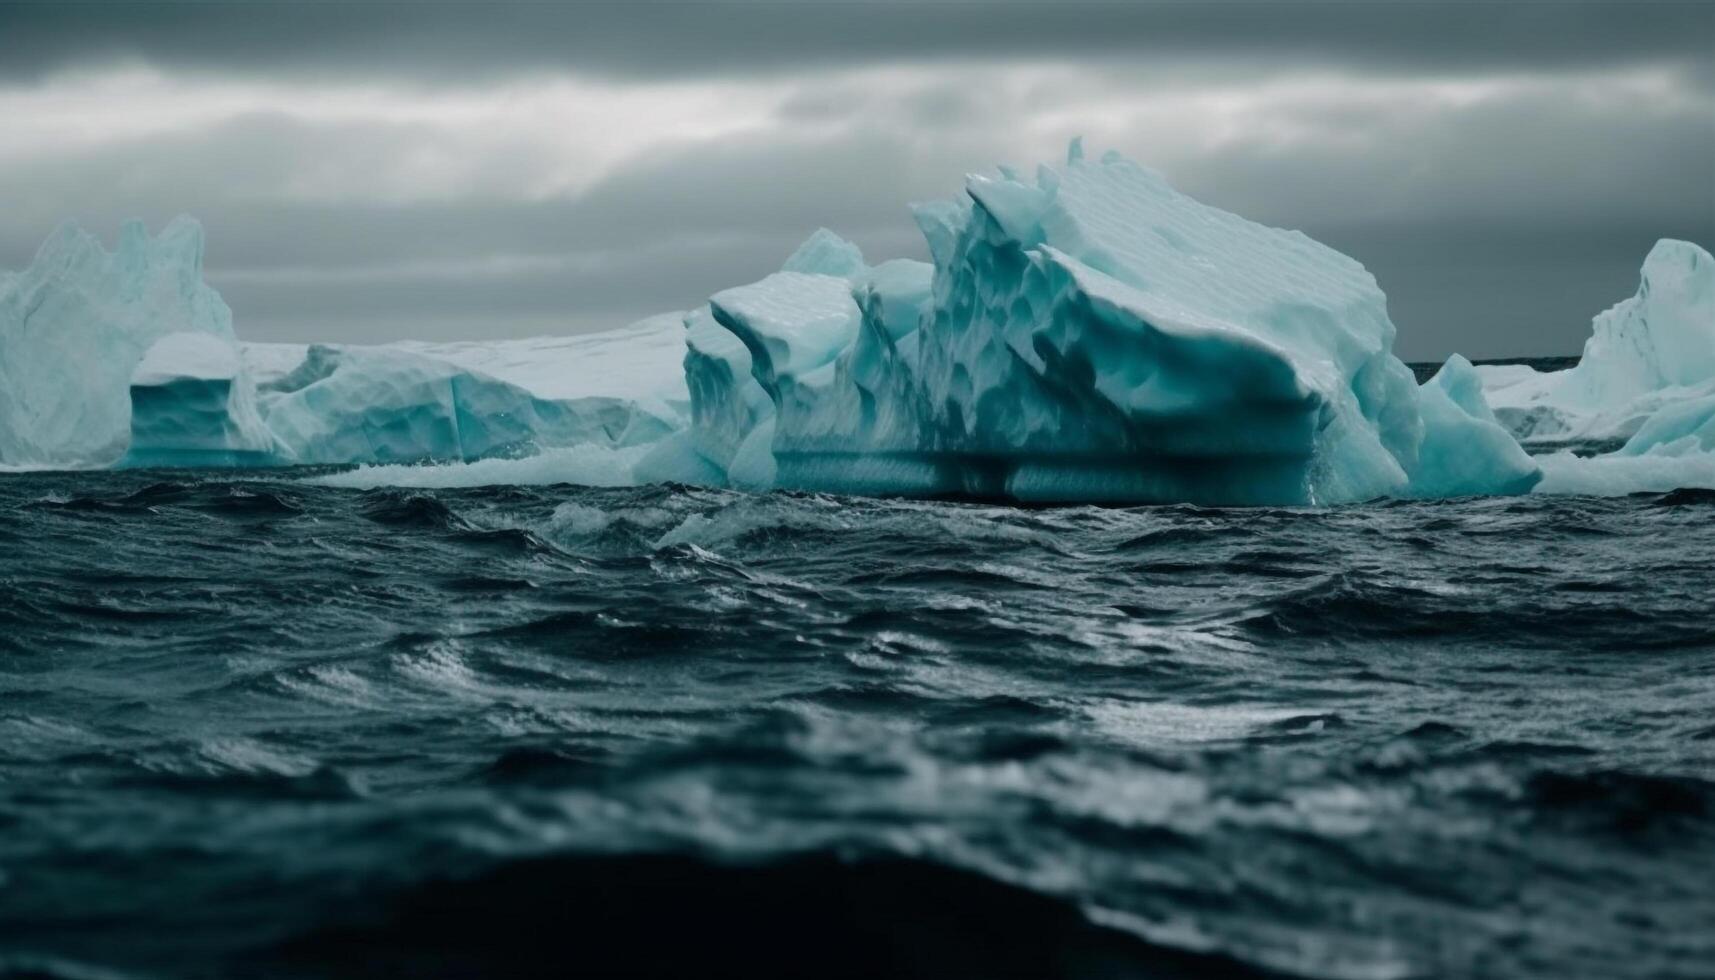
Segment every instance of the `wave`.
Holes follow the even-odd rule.
[[[468,877],[425,881],[378,900],[372,896],[328,918],[337,924],[308,929],[255,955],[276,975],[328,977],[501,975],[515,977],[582,975],[657,977],[875,977],[1188,978],[1262,978],[1282,975],[1220,953],[1176,949],[1092,920],[1077,903],[945,864],[890,856],[860,857],[822,852],[763,862],[724,862],[676,853],[545,857],[506,864]]]
[[[1701,925],[1715,905],[1698,861],[1715,843],[1715,795],[1707,781],[1710,726],[1709,491],[1628,497],[1400,502],[1326,510],[1227,511],[1181,507],[1031,509],[652,486],[328,487],[293,478],[129,471],[0,480],[0,858],[0,950],[100,958],[156,976],[603,972],[703,975],[1256,975],[1264,966],[1315,976],[1698,976],[1715,952]],[[1518,930],[1512,901],[1527,881],[1544,929]]]
[[[1566,772],[1549,770],[1533,774],[1525,784],[1524,795],[1538,821],[1547,823],[1573,821],[1583,827],[1635,839],[1658,833],[1679,835],[1692,828],[1700,828],[1704,837],[1715,836],[1709,819],[1715,815],[1715,783],[1691,776],[1660,775],[1613,770]]]
[[[635,485],[632,469],[650,447],[646,446],[616,449],[593,445],[582,445],[570,448],[547,450],[532,456],[517,459],[495,458],[461,463],[372,465],[306,478],[305,482],[321,486],[371,490],[380,487],[461,488],[506,485],[512,486],[573,485],[612,487]]]

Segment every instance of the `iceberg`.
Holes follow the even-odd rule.
[[[132,222],[112,253],[71,224],[55,232],[25,271],[0,275],[0,467],[357,465],[363,469],[321,477],[338,485],[673,481],[720,487],[1066,502],[1328,505],[1377,498],[1622,491],[1715,477],[1715,262],[1700,246],[1664,239],[1647,257],[1638,293],[1597,317],[1581,363],[1564,373],[1472,364],[1456,354],[1422,386],[1392,351],[1396,332],[1379,285],[1360,263],[1299,233],[1260,225],[1179,194],[1160,175],[1113,152],[1091,161],[1075,140],[1063,165],[968,175],[962,197],[911,206],[931,260],[872,260],[831,230],[818,229],[772,275],[712,294],[703,305],[593,335],[471,342],[295,345],[240,342],[224,301],[202,281],[203,235],[194,219],[177,218],[153,238]],[[1523,447],[1610,441],[1602,457],[1532,456]],[[426,473],[418,463],[457,463],[463,470]]]
[[[780,272],[755,285],[724,291],[685,317],[683,371],[689,398],[690,427],[685,434],[666,441],[638,466],[639,479],[769,489],[777,483],[773,446],[777,412],[775,395],[784,391],[811,398],[810,389],[797,381],[813,367],[830,363],[847,345],[857,313],[851,294],[852,284],[872,275],[859,249],[825,228],[816,230],[783,264]],[[759,357],[762,375],[755,374]]]
[[[676,482],[705,485],[771,486],[773,479],[771,447],[773,403],[751,373],[751,356],[739,338],[718,324],[707,305],[684,317],[682,372],[687,386],[690,422],[688,430],[667,439],[638,465],[638,477],[644,482]],[[750,471],[759,460],[764,468],[758,472]]]
[[[1667,239],[1657,242],[1644,261],[1636,294],[1595,317],[1578,366],[1560,372],[1539,372],[1521,364],[1477,368],[1498,419],[1526,444],[1546,446],[1578,444],[1610,449],[1640,432],[1659,412],[1715,394],[1715,260],[1708,251],[1690,242]]]
[[[51,235],[24,271],[0,278],[0,466],[84,467],[112,465],[126,453],[131,437],[131,377],[148,350],[168,334],[202,334],[227,343],[235,342],[230,311],[219,295],[202,281],[203,229],[194,219],[180,216],[151,238],[140,221],[124,225],[116,250],[107,252],[95,237],[68,222]]]
[[[690,400],[694,448],[723,473],[730,469],[744,442],[761,423],[772,419],[774,408],[771,399],[751,374],[751,355],[739,338],[721,326],[707,306],[687,317],[683,367]]]
[[[1071,501],[1325,504],[1462,487],[1461,492],[1518,492],[1536,473],[1489,415],[1479,390],[1455,404],[1440,387],[1420,392],[1409,369],[1391,353],[1394,332],[1381,291],[1359,263],[1296,232],[1267,228],[1177,194],[1159,175],[1115,154],[1087,162],[1076,143],[1063,169],[1040,168],[1031,182],[1008,170],[967,179],[967,200],[920,205],[913,210],[934,264],[892,261],[872,268],[819,232],[774,276],[716,294],[688,338],[693,444],[718,469],[743,464],[743,483],[826,491],[999,497],[1027,501]],[[739,412],[744,361],[773,411]],[[742,343],[743,355],[709,331],[710,320]],[[1460,448],[1420,461],[1426,437],[1432,446]]]
[[[1485,399],[1480,376],[1469,361],[1455,353],[1420,390],[1420,407],[1425,423],[1425,436],[1418,453],[1418,463],[1411,489],[1411,496],[1430,498],[1481,495],[1516,495],[1529,492],[1542,480],[1542,469],[1501,425]]]
[[[233,331],[231,310],[202,279],[203,231],[195,220],[180,216],[152,238],[138,221],[125,224],[116,250],[107,252],[95,237],[69,223],[56,230],[22,273],[0,275],[0,468],[373,464],[482,459],[585,446],[618,449],[646,445],[685,428],[689,401],[679,363],[683,349],[682,313],[652,318],[622,329],[581,336],[462,344],[326,345],[242,344]]]
[[[1715,487],[1715,261],[1707,250],[1692,243],[1664,238],[1654,246],[1644,261],[1636,294],[1593,318],[1592,334],[1575,368],[1543,373],[1522,365],[1479,366],[1478,374],[1499,421],[1527,446],[1606,450],[1597,455],[1580,455],[1566,448],[1536,458],[1545,475],[1535,489],[1539,493],[1604,495]]]

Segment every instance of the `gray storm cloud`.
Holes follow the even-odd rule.
[[[877,257],[920,254],[905,202],[959,194],[963,172],[1057,157],[1074,134],[1160,168],[1185,191],[1258,220],[1301,229],[1362,259],[1385,287],[1406,358],[1576,352],[1593,313],[1631,292],[1643,253],[1658,236],[1715,242],[1715,5],[1666,3],[1090,4],[832,2],[793,4],[0,4],[0,107],[12,138],[0,142],[0,266],[21,266],[55,223],[70,217],[109,235],[123,217],[196,213],[210,231],[209,276],[233,304],[246,337],[359,341],[594,329],[698,302],[714,289],[763,276],[815,226],[834,227]]]
[[[1590,67],[1664,58],[1707,58],[1715,16],[1705,3],[1650,0],[1492,3],[1379,0],[1373,3],[1065,0],[1048,3],[995,0],[808,0],[800,3],[658,0],[582,3],[286,3],[258,0],[223,3],[110,3],[52,0],[0,6],[0,64],[15,75],[39,74],[78,61],[126,56],[212,70],[286,70],[404,73],[434,79],[547,67],[638,77],[801,70],[895,59],[1028,56],[1149,58],[1204,53],[1356,65],[1379,70]]]

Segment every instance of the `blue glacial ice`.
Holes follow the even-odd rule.
[[[130,443],[120,466],[231,467],[278,465],[297,459],[264,423],[257,409],[256,391],[234,341],[211,333],[180,332],[167,335],[149,348],[130,380]]]
[[[1498,421],[1484,398],[1481,379],[1470,361],[1455,353],[1420,390],[1419,406],[1426,424],[1411,490],[1413,496],[1430,498],[1488,494],[1512,495],[1529,492],[1542,478],[1541,468]]]
[[[1381,288],[1359,263],[1296,232],[1264,227],[1179,194],[1159,175],[1115,154],[1090,161],[1075,142],[1066,162],[1025,177],[1008,168],[968,177],[962,198],[911,207],[932,261],[872,261],[834,232],[818,230],[771,276],[713,294],[705,304],[600,334],[444,344],[334,345],[244,344],[235,338],[229,309],[202,280],[202,228],[182,217],[154,237],[128,224],[114,253],[70,225],[55,234],[23,273],[0,275],[0,467],[362,465],[366,470],[323,478],[346,482],[652,482],[906,495],[963,495],[1023,501],[1326,505],[1375,498],[1612,491],[1715,482],[1715,261],[1694,244],[1663,240],[1647,258],[1638,294],[1599,316],[1579,367],[1557,374],[1472,365],[1456,354],[1423,386],[1392,352],[1395,333]],[[1529,455],[1522,447],[1595,435],[1621,448],[1597,458]]]

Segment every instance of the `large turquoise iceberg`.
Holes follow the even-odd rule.
[[[692,448],[736,485],[864,493],[977,496],[1042,501],[1328,504],[1380,497],[1527,492],[1538,476],[1534,465],[1489,415],[1478,386],[1451,403],[1440,385],[1420,390],[1392,349],[1395,332],[1380,288],[1361,264],[1298,233],[1261,226],[1178,194],[1161,176],[1117,155],[1086,161],[1075,146],[1063,168],[1042,167],[1028,180],[1008,170],[968,178],[965,199],[916,207],[934,264],[893,261],[870,268],[843,250],[834,268],[799,262],[752,285],[718,292],[688,333],[693,432],[661,455]],[[768,397],[771,408],[738,410],[755,403],[752,384]],[[836,253],[822,237],[799,252]],[[743,350],[711,332],[723,326]]]

